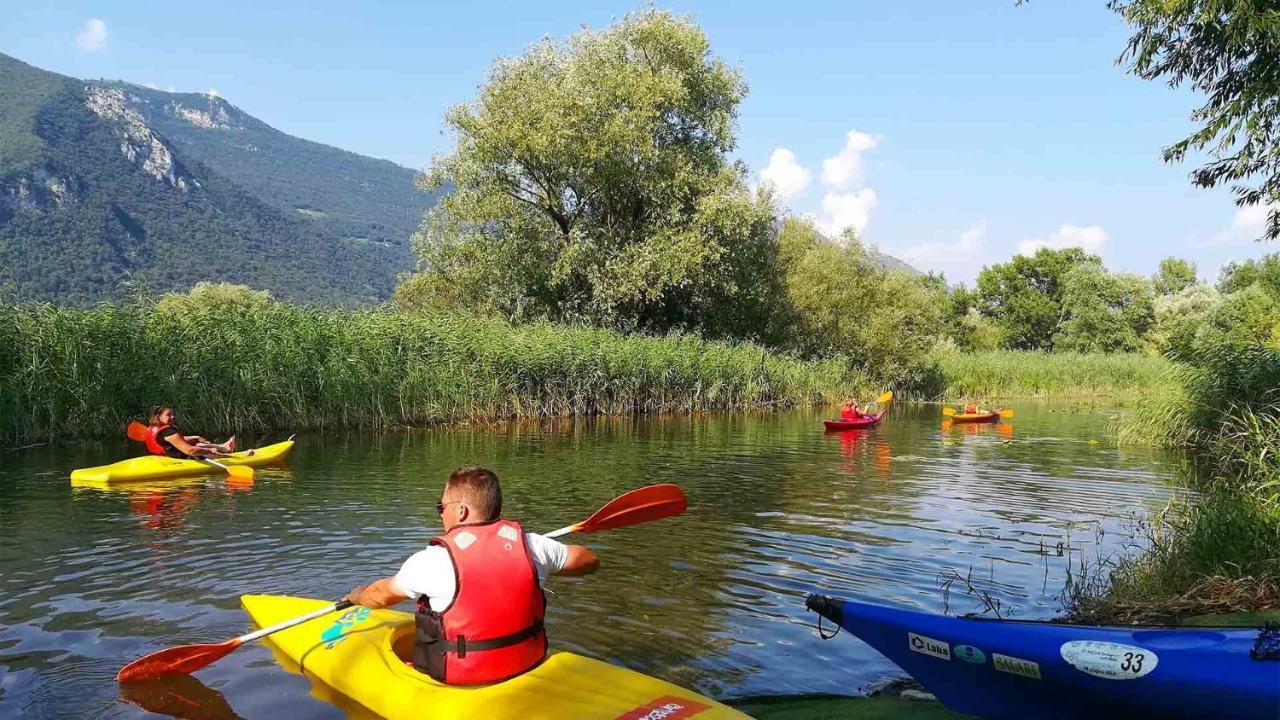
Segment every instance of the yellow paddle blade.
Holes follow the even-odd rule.
[[[892,400],[893,396],[893,391],[887,391],[878,397],[876,401],[878,404],[882,404],[887,403]]]
[[[942,410],[942,414],[947,417],[955,416],[956,410],[950,407],[944,407]]]
[[[233,478],[248,480],[254,478],[254,471],[252,467],[241,465],[230,465],[226,467],[227,474]]]
[[[1014,410],[1006,408],[1000,410],[999,413],[1001,417],[1006,419],[1010,419],[1014,417]]]

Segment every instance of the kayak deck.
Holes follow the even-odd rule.
[[[974,413],[970,414],[964,413],[957,413],[949,417],[949,420],[954,423],[992,423],[999,422],[1000,418],[1000,410],[995,410],[988,413]]]
[[[147,455],[128,459],[102,466],[74,470],[71,475],[71,482],[79,484],[95,484],[151,480],[207,474],[222,473],[221,469],[211,464],[191,459],[171,458],[163,456]],[[224,465],[243,465],[255,467],[280,462],[290,453],[296,443],[292,439],[255,449],[252,456],[247,449],[216,460]]]
[[[541,665],[513,679],[492,685],[460,687],[441,684],[412,668],[404,660],[412,651],[414,626],[412,613],[358,607],[325,616],[277,633],[266,639],[307,675],[388,720],[446,718],[473,716],[494,720],[586,718],[633,720],[648,718],[709,720],[747,717],[736,710],[678,686],[618,666],[566,652],[553,653]],[[240,602],[258,627],[274,624],[326,606],[326,601],[280,596],[244,595]]]
[[[958,618],[810,595],[805,606],[850,631],[910,674],[952,710],[992,718],[1073,718],[1096,717],[1195,718],[1275,718],[1280,710],[1280,660],[1254,660],[1249,656],[1260,629],[1215,628],[1098,627],[1039,622]]]
[[[874,427],[878,424],[885,414],[885,410],[878,413],[853,420],[846,419],[830,420],[824,421],[824,425],[827,430],[840,430],[863,429]]]

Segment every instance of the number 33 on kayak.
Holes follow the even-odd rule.
[[[451,473],[436,506],[444,532],[402,563],[397,573],[353,590],[338,603],[278,596],[242,596],[242,605],[261,629],[220,644],[185,646],[154,653],[123,668],[117,678],[126,682],[189,673],[217,660],[242,644],[271,634],[275,645],[314,678],[389,720],[459,717],[468,714],[493,720],[585,718],[617,719],[746,718],[742,713],[684,688],[617,666],[567,652],[549,653],[544,618],[547,603],[541,586],[549,576],[586,576],[598,571],[600,559],[586,547],[561,543],[556,538],[573,532],[586,533],[621,528],[681,514],[688,503],[677,485],[654,485],[632,491],[611,501],[586,520],[543,535],[525,531],[517,521],[503,518],[500,479],[489,469],[468,465]],[[409,599],[416,603],[413,614],[386,609]]]

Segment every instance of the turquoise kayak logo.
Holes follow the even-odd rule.
[[[325,644],[325,649],[332,649],[342,641],[347,636],[354,625],[367,619],[370,615],[370,609],[365,607],[356,607],[345,612],[336,619],[334,623],[321,633],[320,640]]]
[[[958,658],[966,662],[977,664],[983,664],[986,660],[986,654],[980,649],[970,645],[958,645],[953,648],[953,654]]]

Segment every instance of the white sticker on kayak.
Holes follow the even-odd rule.
[[[1072,641],[1061,645],[1060,652],[1062,658],[1078,670],[1097,677],[1115,680],[1124,680],[1140,678],[1152,672],[1158,664],[1158,656],[1150,650],[1132,645],[1098,641]]]
[[[949,643],[914,633],[908,632],[908,639],[909,648],[913,651],[928,655],[940,659],[947,660],[951,660],[951,651]]]
[[[992,653],[993,663],[996,670],[1037,680],[1041,679],[1040,669],[1038,663],[1028,660],[998,653]]]

